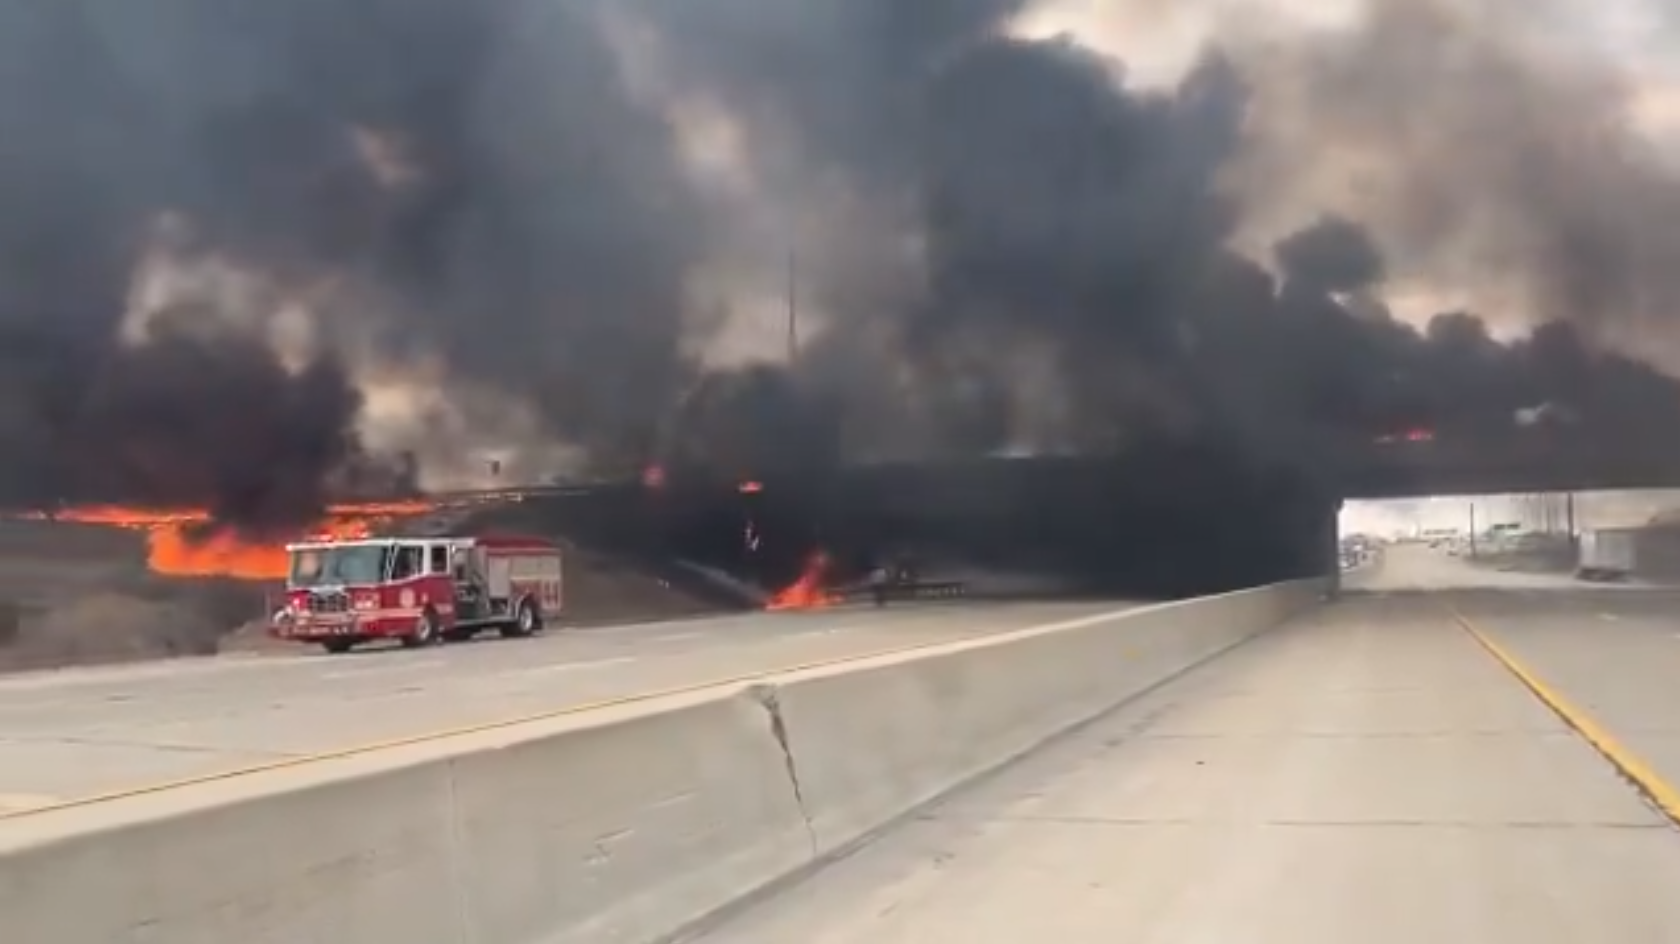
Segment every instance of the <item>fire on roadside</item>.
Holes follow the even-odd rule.
[[[147,532],[148,566],[156,573],[171,576],[215,576],[257,580],[284,580],[289,566],[283,540],[257,542],[229,529],[206,529],[213,519],[203,510],[167,510],[102,506],[88,506],[49,513],[35,512],[26,517],[108,526]],[[351,539],[370,535],[377,527],[396,519],[433,511],[431,503],[412,501],[329,506],[321,522],[294,537],[296,541],[320,538]]]
[[[149,568],[160,575],[188,577],[212,576],[256,580],[280,580],[286,577],[289,563],[282,539],[270,542],[253,541],[230,529],[205,529],[213,521],[207,511],[151,509],[116,506],[87,506],[29,514],[25,518],[109,526],[146,532]],[[392,521],[436,511],[436,506],[427,501],[333,505],[314,527],[294,536],[293,540],[328,539],[353,539],[367,536]],[[832,561],[821,550],[811,555],[797,580],[769,598],[765,609],[779,611],[823,608],[842,602],[826,585]]]
[[[840,597],[826,589],[830,560],[825,553],[818,551],[809,558],[799,577],[791,584],[771,597],[765,609],[774,611],[812,609],[830,606],[840,602]]]

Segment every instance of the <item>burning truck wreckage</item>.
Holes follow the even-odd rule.
[[[119,5],[17,4],[0,13],[0,137],[0,502],[22,521],[142,534],[151,578],[267,586],[296,576],[298,541],[403,536],[429,573],[496,559],[492,529],[595,550],[628,567],[691,560],[775,590],[768,606],[820,606],[883,566],[1049,573],[1106,593],[1186,595],[1318,571],[1348,449],[1416,440],[1497,443],[1512,435],[1555,435],[1614,459],[1675,439],[1680,409],[1665,320],[1680,303],[1680,174],[1633,117],[1638,103],[1614,60],[1555,56],[1523,37],[1524,18],[1432,0],[1376,0],[1340,28],[1218,26],[1169,79],[1133,77],[1094,32],[1044,30],[1062,4],[1021,0],[586,0],[495,3],[277,0],[234,17],[210,0],[190,0],[141,15]],[[570,572],[536,578],[529,600],[568,607]],[[533,627],[504,591],[496,625],[517,634]],[[49,623],[70,589],[31,603]],[[445,495],[437,482],[500,490]],[[1465,309],[1496,298],[1486,321]]]

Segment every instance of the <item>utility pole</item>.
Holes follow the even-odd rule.
[[[799,346],[798,333],[798,297],[796,252],[790,248],[787,255],[786,266],[786,310],[787,360],[790,367],[797,363]]]
[[[1472,498],[1468,503],[1469,519],[1469,555],[1471,559],[1475,559],[1477,555],[1475,502]]]

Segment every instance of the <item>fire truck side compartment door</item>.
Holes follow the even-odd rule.
[[[487,564],[487,595],[493,598],[504,599],[508,597],[511,591],[511,559],[503,556],[490,555]]]

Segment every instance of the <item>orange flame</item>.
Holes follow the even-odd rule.
[[[216,530],[204,535],[194,535],[193,528],[212,520],[207,512],[200,510],[133,509],[114,506],[89,506],[52,513],[35,512],[26,517],[118,527],[147,532],[148,566],[156,573],[172,576],[220,576],[259,580],[282,580],[288,572],[288,556],[282,543],[253,542],[229,530]],[[376,526],[397,518],[430,512],[434,507],[424,501],[330,506],[324,519],[299,539],[351,539],[368,536]]]
[[[819,551],[812,556],[798,579],[792,584],[775,594],[766,604],[766,610],[788,610],[821,608],[839,603],[841,598],[824,588],[829,562],[827,555]]]

